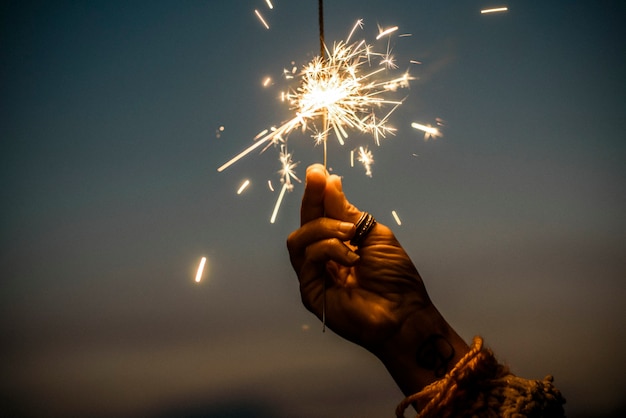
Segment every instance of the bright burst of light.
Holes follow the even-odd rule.
[[[429,125],[425,125],[414,122],[410,125],[415,129],[420,130],[424,132],[424,139],[427,140],[431,138],[441,137],[441,133],[438,128],[433,127]]]
[[[202,257],[202,258],[198,267],[197,274],[196,272],[195,282],[199,283],[201,281],[203,273],[205,266],[206,261],[206,257]]]
[[[397,75],[393,70],[397,67],[388,42],[386,53],[375,52],[373,46],[362,40],[354,42],[350,41],[356,30],[362,27],[362,20],[358,20],[345,41],[335,42],[331,50],[327,45],[325,57],[317,56],[299,70],[295,63],[283,71],[285,79],[298,79],[298,85],[281,94],[282,101],[286,102],[294,113],[293,117],[277,127],[258,135],[253,144],[218,168],[219,173],[256,149],[266,150],[270,145],[281,145],[281,181],[283,185],[275,210],[275,214],[285,192],[293,190],[292,179],[297,179],[293,173],[295,165],[291,161],[291,155],[282,148],[287,142],[289,135],[295,131],[310,132],[315,144],[326,143],[328,136],[333,136],[342,146],[349,137],[349,130],[371,135],[376,145],[380,145],[381,139],[395,134],[396,129],[388,124],[390,116],[404,100],[394,97],[398,89],[407,88],[412,77],[406,72]],[[359,160],[366,166],[366,173],[371,176],[370,166],[373,159],[370,150],[360,147]],[[380,29],[377,40],[398,30],[397,26],[384,30]],[[380,58],[380,65],[374,66],[371,60]]]

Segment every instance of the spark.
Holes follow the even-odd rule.
[[[268,188],[273,192],[275,191],[272,184],[271,180],[268,180]]]
[[[371,166],[374,162],[372,154],[368,149],[363,147],[359,147],[359,150],[358,161],[362,163],[366,171],[366,175],[370,177],[372,177]]]
[[[269,30],[270,28],[269,26],[259,11],[255,9],[254,11],[258,18],[265,27],[265,28]]]
[[[253,139],[255,141],[263,136],[269,132],[269,130],[268,129],[264,129],[256,135]]]
[[[283,184],[270,219],[270,223],[274,224],[281,204],[286,191],[292,192],[294,186],[293,185],[292,180],[300,182],[302,181],[295,175],[294,169],[298,163],[293,163],[291,154],[287,152],[285,144],[281,146],[280,159],[282,166],[280,171],[281,181]]]
[[[266,0],[267,5],[269,9],[273,9],[273,6],[270,0]]]
[[[202,257],[196,273],[195,282],[198,283],[200,282],[202,277],[205,266],[206,261],[206,257]]]
[[[281,182],[288,185],[289,191],[293,188],[292,180],[296,181],[301,182],[301,181],[295,174],[294,170],[298,163],[294,163],[292,159],[292,154],[288,153],[285,145],[282,145],[279,159],[282,165],[280,172],[281,178]]]
[[[239,195],[249,186],[250,182],[250,181],[246,179],[241,185],[238,190],[237,193]]]
[[[485,9],[481,10],[481,14],[496,13],[500,12],[504,12],[508,11],[508,7],[499,7],[497,8]]]
[[[277,200],[272,214],[270,219],[270,223],[275,223],[279,208],[282,202],[285,192],[288,188],[287,184],[283,184],[283,187],[282,187]]]
[[[378,28],[380,29],[380,33],[377,35],[376,40],[378,40],[383,37],[398,30],[398,26],[394,26],[387,29],[383,30],[381,29],[383,28]]]
[[[396,211],[394,210],[392,210],[392,215],[394,218],[397,224],[397,225],[401,225],[401,221]]]
[[[414,122],[412,124],[411,122],[411,127],[424,132],[424,139],[427,140],[431,138],[441,137],[441,134],[438,128],[433,127],[429,125],[425,125]]]
[[[397,69],[398,67],[395,63],[395,57],[391,54],[392,50],[391,49],[390,44],[388,41],[387,50],[385,54],[381,54],[382,59],[379,65],[383,65],[387,68],[393,69]]]
[[[267,87],[271,83],[272,79],[270,77],[266,77],[263,82],[263,87]]]
[[[352,29],[347,38],[346,39],[346,43],[348,43],[352,37],[352,36],[357,28],[363,29],[363,19],[359,19],[355,24]]]
[[[351,131],[370,135],[377,145],[389,135],[395,135],[396,129],[388,124],[391,115],[405,99],[395,97],[398,89],[407,88],[412,77],[406,72],[398,75],[393,71],[396,66],[388,43],[386,52],[378,53],[364,40],[350,41],[357,30],[363,27],[363,21],[358,19],[345,41],[335,42],[331,47],[325,46],[325,57],[317,56],[300,68],[292,61],[290,69],[283,69],[284,79],[296,79],[299,84],[281,93],[281,98],[293,112],[293,116],[278,126],[262,132],[255,137],[255,142],[218,168],[219,173],[254,151],[262,152],[272,146],[281,148],[281,180],[283,184],[275,210],[275,214],[285,193],[293,188],[292,180],[296,179],[291,161],[291,155],[283,148],[293,131],[311,132],[314,144],[324,144],[333,135],[340,145],[344,145]],[[364,154],[359,157],[365,165],[373,162],[371,152],[361,146]],[[380,29],[379,38],[397,31],[397,26],[384,30]],[[371,57],[382,57],[384,65],[372,67]],[[366,168],[367,172],[371,175],[371,170]]]

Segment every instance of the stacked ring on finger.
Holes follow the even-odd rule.
[[[359,246],[364,238],[369,233],[376,223],[376,221],[372,215],[367,212],[363,212],[359,220],[355,225],[356,229],[355,234],[351,240],[350,244],[355,246]]]

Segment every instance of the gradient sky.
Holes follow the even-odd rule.
[[[290,114],[276,98],[283,67],[306,63],[318,50],[317,1],[275,1],[272,11],[261,1],[4,1],[0,6],[0,199],[0,308],[1,408],[18,416],[148,416],[371,417],[390,416],[402,396],[380,363],[368,353],[328,332],[300,304],[297,281],[289,265],[284,239],[297,226],[301,184],[287,196],[275,224],[268,223],[277,194],[268,190],[267,179],[277,184],[278,164],[274,150],[248,157],[220,174],[215,169],[250,143],[256,133],[285,119]],[[397,38],[394,51],[402,69],[417,59],[408,98],[391,119],[399,132],[376,149],[372,179],[346,163],[348,151],[331,145],[329,167],[342,176],[348,198],[392,227],[417,265],[437,306],[467,342],[478,333],[521,377],[542,378],[551,373],[567,399],[568,414],[606,413],[623,405],[626,340],[626,168],[626,6],[620,1],[490,1],[326,0],[325,9],[326,41],[343,39],[359,17],[366,21],[360,36],[373,41],[378,26],[397,25],[412,37]],[[301,178],[307,164],[321,161],[320,149],[303,142],[294,156]],[[442,139],[426,141],[410,122],[434,123],[436,117],[445,120]],[[209,258],[202,283],[192,281],[201,256]],[[481,16],[481,8],[507,4],[508,13]],[[252,10],[262,10],[271,27],[265,30]],[[235,193],[246,177],[253,181],[244,194]],[[263,89],[263,77],[272,75],[277,85]],[[394,224],[392,209],[402,217],[402,226]]]

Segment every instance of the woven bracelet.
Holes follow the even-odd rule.
[[[400,418],[404,417],[404,411],[413,403],[419,411],[415,418],[476,417],[510,417],[514,416],[537,417],[564,417],[563,405],[565,400],[554,386],[552,376],[548,376],[543,380],[527,380],[513,375],[506,366],[499,364],[491,350],[483,348],[483,339],[477,336],[468,352],[445,377],[427,386],[423,390],[404,399],[396,408],[396,417]]]

